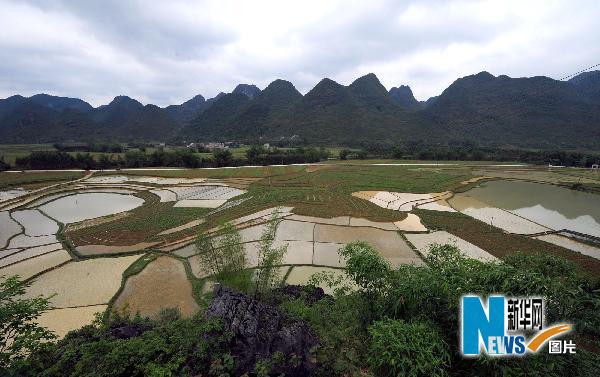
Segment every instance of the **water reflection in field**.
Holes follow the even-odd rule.
[[[485,206],[501,208],[519,216],[551,229],[557,230],[566,229],[600,237],[600,196],[551,185],[517,181],[511,181],[499,180],[485,183],[465,193],[459,194],[451,203],[461,208],[456,209],[469,211],[475,209],[481,212],[486,210]]]
[[[125,195],[113,193],[83,193],[63,197],[43,205],[39,208],[52,217],[64,223],[72,223],[84,220],[108,215],[130,210],[142,205],[144,201],[140,198],[130,195]]]

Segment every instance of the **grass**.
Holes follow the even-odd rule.
[[[364,190],[382,190],[402,192],[428,192],[443,191],[468,177],[462,173],[437,173],[424,175],[403,167],[345,166],[341,165],[308,173],[306,171],[294,174],[290,174],[264,179],[250,186],[250,193],[255,201],[260,201],[275,205],[281,204],[295,207],[295,212],[299,214],[323,217],[348,216],[368,218],[375,221],[396,221],[405,217],[402,213],[381,208],[367,201],[350,196],[353,192]]]
[[[350,164],[333,164],[316,168],[303,166],[263,167],[231,169],[206,169],[127,171],[130,175],[153,175],[165,177],[210,178],[222,179],[233,178],[260,178],[247,188],[248,192],[242,196],[249,198],[242,204],[206,217],[206,222],[197,227],[162,237],[154,236],[160,231],[189,222],[205,215],[209,210],[196,208],[173,208],[171,203],[160,203],[154,195],[147,193],[137,194],[147,201],[143,206],[132,211],[132,215],[116,221],[76,231],[68,235],[73,239],[85,243],[99,243],[93,239],[101,238],[110,244],[120,244],[156,240],[172,241],[207,230],[221,223],[271,207],[292,206],[297,214],[321,217],[349,216],[366,218],[375,221],[398,221],[405,217],[404,213],[381,208],[365,200],[351,196],[352,192],[368,190],[425,193],[446,191],[462,187],[461,182],[474,176],[479,168],[464,166],[417,168],[413,166],[369,166]],[[420,210],[418,214],[427,228],[445,230],[476,245],[498,257],[518,251],[531,253],[541,251],[562,256],[573,261],[584,271],[600,275],[600,261],[542,241],[523,236],[507,234],[498,229],[464,215]],[[548,180],[559,180],[564,174],[537,168],[520,169],[527,174],[518,174],[519,178],[538,178],[542,176]],[[500,174],[512,175],[510,169],[488,169]],[[589,171],[573,171],[589,179]]]
[[[454,170],[447,172],[437,172],[425,175],[420,172],[403,167],[344,166],[340,165],[310,172],[306,168],[290,170],[287,174],[273,175],[251,184],[245,197],[251,197],[241,205],[233,207],[206,218],[206,222],[196,229],[190,229],[178,234],[177,237],[196,234],[198,230],[208,230],[223,221],[228,221],[268,208],[280,206],[292,206],[297,214],[329,218],[339,216],[361,217],[376,221],[396,221],[404,219],[406,215],[402,212],[384,209],[368,201],[351,196],[352,192],[363,190],[386,190],[404,192],[427,192],[444,191],[456,185],[461,181],[470,177],[467,170]]]
[[[83,177],[84,172],[62,172],[59,171],[55,172],[24,172],[16,173],[0,172],[0,189],[5,189],[13,187],[22,187],[28,189],[33,189],[48,185],[77,179]]]
[[[243,197],[250,198],[241,205],[230,208],[207,217],[205,224],[166,236],[156,237],[156,233],[202,217],[209,210],[198,208],[173,208],[171,203],[159,203],[154,194],[144,193],[137,194],[147,200],[144,205],[132,211],[131,215],[116,221],[71,232],[68,236],[78,244],[97,244],[100,238],[111,244],[121,244],[155,240],[173,241],[211,228],[221,223],[268,208],[280,206],[292,206],[297,214],[321,217],[349,216],[366,218],[375,221],[396,221],[404,219],[406,214],[382,208],[365,200],[353,197],[352,192],[363,190],[385,190],[403,192],[432,192],[443,191],[453,187],[470,176],[468,169],[456,169],[424,173],[407,167],[336,165],[311,170],[304,166],[291,166],[230,169],[207,169],[127,171],[129,175],[149,175],[165,177],[206,178],[262,178],[250,185]]]
[[[186,169],[170,170],[158,168],[154,170],[132,170],[122,169],[120,174],[126,173],[127,175],[138,176],[152,176],[168,178],[212,178],[216,179],[231,178],[262,178],[271,176],[288,174],[294,172],[301,171],[306,167],[289,165],[287,166],[244,167],[236,168],[198,169]],[[97,176],[106,175],[114,175],[116,172],[101,172],[96,174]]]
[[[423,224],[431,230],[443,230],[453,234],[479,247],[497,257],[501,258],[518,251],[529,254],[542,253],[563,257],[573,262],[584,273],[596,279],[600,276],[600,260],[539,240],[525,236],[506,233],[500,229],[460,213],[455,213],[421,210],[416,210],[415,213],[420,217]]]
[[[145,200],[145,204],[130,211],[130,215],[115,221],[68,232],[66,234],[75,245],[95,244],[114,245],[125,245],[160,239],[155,235],[164,230],[181,225],[200,218],[211,209],[203,208],[181,208],[173,207],[174,202],[161,203],[156,195],[148,192],[140,192],[135,195]]]
[[[0,144],[0,158],[3,158],[5,162],[13,166],[14,166],[16,158],[21,157],[28,155],[32,152],[37,151],[51,151],[56,149],[50,144]]]
[[[359,160],[355,159],[349,160],[332,160],[328,163],[335,164],[350,164],[355,165],[378,164],[429,164],[452,165],[466,166],[477,165],[491,165],[496,164],[500,165],[513,164],[525,164],[521,162],[512,162],[476,161],[454,160],[422,160],[400,159],[390,159],[380,158],[378,159],[371,159]],[[339,154],[332,154],[333,157],[337,158]],[[339,148],[338,152],[343,148]]]
[[[474,174],[507,179],[520,179],[555,184],[561,184],[566,185],[574,183],[579,183],[600,184],[600,173],[591,171],[591,169],[568,168],[552,169],[537,166],[539,167],[515,168],[508,169],[504,168],[493,168],[487,167],[480,170],[474,168]]]

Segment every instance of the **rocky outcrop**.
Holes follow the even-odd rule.
[[[131,322],[117,325],[111,328],[110,331],[111,335],[119,339],[128,339],[140,336],[145,332],[150,330],[153,328],[149,324],[141,323],[137,323]]]
[[[225,329],[231,331],[234,335],[230,351],[236,360],[236,372],[252,371],[257,362],[264,362],[271,365],[270,373],[278,375],[283,373],[287,376],[303,376],[310,375],[317,365],[311,356],[311,349],[318,345],[318,339],[310,327],[303,321],[289,318],[276,308],[224,287],[216,285],[214,289],[214,297],[205,313],[205,318],[219,317],[224,321]],[[277,359],[283,359],[283,362],[276,362]]]
[[[332,298],[332,296],[326,295],[323,289],[319,287],[296,285],[287,285],[273,290],[273,294],[270,302],[276,305],[280,304],[285,299],[300,299],[306,304],[310,306],[319,301],[325,298]]]

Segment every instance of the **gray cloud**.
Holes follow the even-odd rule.
[[[598,63],[600,27],[596,19],[600,11],[600,3],[596,1],[402,1],[383,0],[363,1],[262,1],[252,2],[228,0],[210,1],[98,1],[36,0],[22,1],[0,0],[0,21],[4,28],[0,36],[0,98],[17,93],[28,95],[42,92],[83,98],[94,105],[106,103],[116,95],[125,94],[144,102],[162,105],[180,103],[197,94],[211,97],[222,91],[231,91],[238,82],[254,83],[263,88],[278,77],[291,80],[301,92],[307,92],[324,76],[345,84],[368,72],[375,72],[386,87],[409,84],[419,100],[438,94],[456,78],[483,70],[517,77],[537,75],[561,77],[588,65]]]

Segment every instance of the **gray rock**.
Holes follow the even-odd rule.
[[[253,370],[256,362],[263,360],[272,360],[275,354],[280,352],[284,357],[284,362],[277,365],[272,365],[271,374],[279,374],[283,373],[287,376],[303,376],[310,375],[317,366],[311,356],[311,349],[319,345],[318,339],[308,324],[300,320],[291,319],[274,307],[263,303],[244,294],[229,289],[217,284],[214,289],[214,297],[205,313],[205,318],[218,317],[224,321],[226,329],[232,332],[234,336],[230,350],[236,361],[236,371],[242,373]]]

